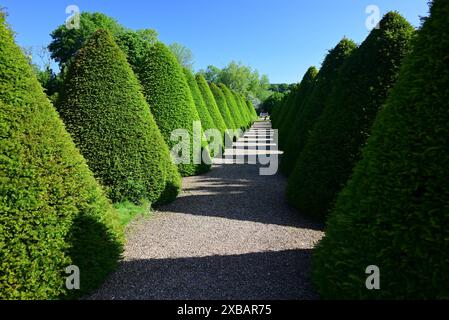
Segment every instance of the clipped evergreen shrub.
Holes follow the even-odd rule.
[[[283,120],[286,116],[286,113],[290,110],[289,106],[293,105],[299,86],[299,84],[295,84],[292,88],[291,92],[285,97],[282,103],[283,104],[280,104],[278,108],[278,112],[274,115],[273,123],[273,127],[279,130],[281,126]]]
[[[246,100],[245,102],[247,106],[248,109],[251,116],[252,122],[254,122],[258,117],[256,110],[251,100]]]
[[[234,91],[232,91],[233,96],[235,101],[243,120],[244,126],[245,128],[249,128],[250,126],[251,121],[249,115],[248,117],[247,108],[242,104],[241,95]]]
[[[449,173],[449,92],[447,88],[449,81],[449,66],[447,59],[447,49],[449,45],[449,30],[446,25],[449,14],[449,1],[435,0],[431,6],[430,17],[426,19],[414,43],[414,50],[405,60],[397,83],[383,108],[379,113],[361,160],[358,164],[350,181],[339,197],[335,208],[329,218],[326,235],[315,252],[313,262],[313,280],[323,298],[388,299],[447,299],[449,295],[449,228],[449,187],[447,180]],[[366,290],[365,283],[367,276],[364,271],[368,265],[377,265],[380,270],[380,290]]]
[[[119,225],[117,213],[112,207],[65,128],[56,111],[44,94],[42,89],[21,49],[14,43],[13,34],[6,25],[4,14],[0,12],[0,285],[0,299],[55,299],[79,296],[98,286],[115,266],[121,254],[122,232]],[[77,265],[81,271],[81,289],[69,292],[65,286],[66,276],[65,269],[71,265]]]
[[[280,168],[282,172],[288,176],[293,169],[299,156],[305,145],[311,130],[325,107],[327,99],[330,94],[338,76],[338,72],[343,63],[356,47],[356,44],[351,40],[345,38],[338,43],[336,47],[329,51],[316,78],[315,84],[308,98],[304,102],[299,113],[297,114],[295,119],[290,124],[290,128],[285,136],[285,147]]]
[[[233,96],[232,92],[227,86],[223,84],[219,84],[219,87],[223,93],[225,97],[228,108],[235,124],[239,129],[244,129],[245,125],[244,126],[244,121],[240,112],[237,104]]]
[[[257,115],[253,106],[251,107],[248,105],[247,100],[244,96],[241,96],[241,100],[242,102],[243,108],[245,108],[247,114],[250,121],[250,124],[251,126],[256,119],[257,117]]]
[[[184,67],[183,70],[185,77],[190,89],[198,114],[202,124],[202,128],[205,130],[215,128],[215,125],[211,117],[203,99],[197,83],[194,76],[190,70]]]
[[[212,119],[214,124],[214,128],[216,128],[224,134],[227,128],[224,120],[220,112],[220,110],[210,89],[206,80],[202,75],[198,74],[195,78],[204,101],[207,109]]]
[[[78,52],[68,71],[58,105],[58,110],[79,149],[87,160],[89,166],[99,181],[108,188],[110,197],[115,202],[128,200],[138,203],[146,198],[152,203],[157,202],[165,187],[166,181],[166,162],[171,162],[170,154],[143,95],[140,90],[140,84],[131,69],[124,54],[115,43],[110,34],[104,30],[98,30]]]
[[[272,112],[270,116],[271,116],[272,127],[277,129],[280,127],[278,126],[279,120],[280,118],[285,109],[286,108],[284,108],[287,103],[288,99],[291,99],[292,93],[293,92],[288,92],[290,93],[286,93],[280,102],[274,107]]]
[[[193,130],[195,121],[200,121],[189,87],[183,73],[182,69],[173,53],[163,43],[157,43],[146,53],[139,71],[139,78],[141,82],[145,96],[161,132],[170,150],[180,142],[170,140],[172,132],[177,129],[186,129],[190,135],[190,164],[178,164],[178,169],[182,176],[189,176],[199,174],[208,171],[211,166],[203,162],[199,164],[194,163],[196,158],[201,159],[202,148],[198,153],[193,147]]]
[[[212,83],[210,85],[211,92],[213,93],[217,105],[228,129],[236,129],[239,127],[235,123],[228,106],[226,100],[226,99],[222,91],[216,84]]]
[[[291,204],[303,212],[321,219],[325,218],[334,201],[337,194],[348,180],[355,164],[360,159],[360,152],[368,137],[374,120],[379,109],[385,101],[390,89],[397,79],[398,70],[404,57],[410,50],[410,40],[414,33],[413,27],[398,13],[390,12],[381,20],[379,29],[374,29],[360,47],[353,52],[344,64],[332,94],[329,98],[327,104],[298,160],[288,182],[287,196]]]
[[[290,151],[286,149],[286,143],[288,139],[290,134],[290,130],[296,120],[296,118],[301,116],[303,109],[309,98],[314,87],[316,82],[316,78],[318,71],[316,67],[313,66],[308,69],[304,75],[302,80],[297,89],[294,97],[289,105],[287,105],[287,109],[279,125],[279,147],[287,152]]]

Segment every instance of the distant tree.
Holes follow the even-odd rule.
[[[287,84],[283,83],[285,84],[271,84],[269,88],[270,91],[281,93],[284,93],[290,90],[291,89],[291,85]]]
[[[169,45],[169,48],[176,57],[180,65],[186,68],[191,71],[193,70],[194,59],[193,54],[191,50],[185,46],[179,43],[173,43]]]
[[[282,93],[276,91],[262,103],[261,107],[261,111],[263,112],[267,112],[271,114],[272,111],[274,107],[275,107],[281,102],[285,95],[286,94]]]
[[[124,51],[128,58],[128,61],[132,67],[134,71],[137,71],[137,68],[142,62],[143,57],[146,51],[156,42],[158,35],[156,31],[151,29],[142,29],[135,31],[129,30],[116,36],[116,42],[123,51]]]
[[[203,76],[207,82],[212,83],[216,83],[216,85],[219,81],[220,74],[222,70],[214,66],[210,65],[211,66],[208,66],[206,70],[201,70],[197,73]]]
[[[245,99],[250,99],[257,104],[266,99],[271,93],[269,90],[270,85],[269,80],[267,75],[260,76],[258,71],[239,63],[232,61],[227,66],[220,70],[218,67],[210,66],[205,70],[200,70],[199,74],[203,75],[205,79],[218,85],[221,83],[226,85],[230,89],[238,93],[244,95]]]
[[[96,31],[99,29],[104,29],[110,31],[115,36],[123,33],[127,30],[114,19],[107,16],[101,13],[93,13],[83,12],[80,16],[80,28],[68,29],[64,23],[51,33],[52,41],[48,47],[51,52],[51,57],[57,61],[61,66],[67,63],[84,44],[89,37]]]
[[[101,13],[95,13],[83,12],[80,16],[80,28],[76,29],[69,29],[63,24],[51,33],[52,41],[48,47],[51,53],[51,57],[60,64],[61,69],[70,61],[75,54],[84,44],[94,32],[100,29],[108,30],[122,49],[128,54],[129,61],[132,65],[139,60],[145,47],[145,43],[151,44],[156,42],[158,36],[156,31],[149,29],[134,31],[130,30],[119,24],[116,20]]]

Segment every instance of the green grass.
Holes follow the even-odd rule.
[[[128,201],[124,201],[126,202],[121,202],[114,205],[115,209],[118,211],[119,215],[120,222],[123,227],[125,227],[137,217],[149,217],[151,214],[151,206],[149,202],[146,202],[140,205],[137,205]]]

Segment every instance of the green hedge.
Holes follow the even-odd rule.
[[[282,115],[282,114],[285,110],[285,106],[287,105],[289,99],[293,99],[292,98],[293,93],[296,88],[293,88],[291,92],[286,93],[282,99],[273,109],[271,116],[272,127],[277,129],[279,128],[278,124]]]
[[[342,70],[327,104],[298,160],[288,182],[287,196],[291,204],[302,212],[324,220],[337,195],[349,178],[355,164],[360,157],[360,151],[370,133],[373,122],[379,109],[386,100],[389,90],[396,81],[399,67],[403,58],[410,50],[410,40],[414,33],[414,28],[398,13],[390,12],[381,20],[379,29],[374,29],[360,47],[355,50],[343,65]]]
[[[354,42],[345,38],[339,42],[337,46],[329,51],[317,76],[313,90],[301,106],[301,110],[293,121],[289,123],[290,128],[284,139],[285,143],[284,153],[280,168],[285,175],[290,175],[295,165],[299,155],[303,149],[308,139],[310,132],[323,110],[337,78],[339,69],[347,58],[356,47]]]
[[[236,92],[235,91],[231,92],[233,93],[234,100],[235,100],[241,114],[244,121],[244,126],[245,128],[249,128],[251,124],[251,119],[248,113],[247,107],[242,102],[242,96]]]
[[[237,127],[237,128],[244,129],[245,125],[245,122],[239,110],[239,108],[235,100],[231,91],[227,86],[223,84],[218,84],[219,87],[223,93],[225,97],[227,105],[234,122]]]
[[[140,90],[140,85],[122,52],[107,31],[99,30],[93,34],[89,41],[78,52],[68,71],[58,105],[58,110],[75,142],[97,178],[109,191],[110,198],[115,202],[128,200],[138,204],[142,200],[148,200],[153,203],[157,202],[165,187],[166,181],[166,162],[171,162],[169,151],[156,124],[143,95]]]
[[[447,52],[449,45],[449,30],[446,25],[449,14],[449,1],[435,0],[431,8],[430,18],[426,19],[414,43],[414,50],[405,60],[397,83],[375,122],[371,136],[349,184],[341,194],[329,219],[325,237],[315,252],[313,262],[313,279],[323,298],[428,299],[449,299],[449,185],[447,179],[449,175],[449,90],[449,68]],[[380,290],[368,291],[365,287],[365,268],[369,265],[377,265],[380,269]]]
[[[247,106],[247,107],[249,110],[250,114],[252,117],[252,118],[253,123],[256,119],[257,121],[258,115],[253,104],[251,100],[246,100],[245,102]]]
[[[228,129],[237,129],[239,125],[235,124],[235,123],[233,118],[231,114],[224,95],[222,91],[216,84],[212,83],[210,85],[211,92],[213,93],[217,105]]]
[[[295,95],[287,106],[287,108],[279,124],[279,146],[283,151],[289,152],[285,149],[288,138],[290,134],[290,130],[297,118],[301,116],[302,110],[308,99],[313,89],[315,84],[318,71],[316,67],[312,66],[306,72],[304,76],[295,93]],[[284,169],[282,166],[283,161],[281,161],[281,170]]]
[[[214,124],[214,128],[216,128],[224,134],[227,128],[226,124],[220,112],[220,110],[210,89],[207,82],[203,76],[198,74],[196,76],[196,80],[200,91],[207,108],[212,119]]]
[[[170,149],[179,143],[170,140],[172,132],[177,129],[186,129],[189,133],[192,141],[193,135],[193,125],[194,121],[201,121],[195,107],[194,102],[184,75],[182,69],[173,53],[163,43],[156,43],[146,54],[142,64],[138,72],[145,96],[161,132]],[[189,176],[199,174],[209,170],[211,166],[204,163],[198,164],[194,164],[194,154],[193,143],[191,143],[190,158],[190,164],[179,164],[178,169],[182,176]]]
[[[278,108],[279,110],[275,116],[273,120],[273,127],[279,130],[286,115],[290,109],[290,106],[294,104],[295,99],[297,92],[299,88],[299,84],[296,84],[292,89],[291,91]]]
[[[56,299],[81,295],[98,286],[115,266],[121,254],[122,235],[117,214],[112,207],[65,128],[56,111],[46,97],[27,60],[18,46],[14,43],[13,34],[6,25],[4,14],[0,12],[0,236],[0,299]],[[75,292],[65,289],[65,268],[76,264],[81,270],[81,290]]]
[[[183,70],[186,80],[188,84],[199,116],[204,130],[207,130],[215,127],[213,120],[210,115],[202,96],[195,78],[190,70],[184,67]]]

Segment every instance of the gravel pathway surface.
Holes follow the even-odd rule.
[[[244,164],[235,164],[233,154],[241,155],[243,150],[255,150],[259,144],[271,148],[266,154],[277,154],[275,141],[267,123],[258,123],[237,142],[232,150],[227,150],[225,159],[218,159],[212,170],[204,175],[183,179],[183,192],[175,202],[161,208],[150,218],[136,219],[128,229],[124,260],[106,282],[90,299],[300,299],[317,299],[310,282],[310,269],[311,251],[323,235],[322,226],[307,220],[287,205],[284,194],[286,181],[280,174],[265,176],[259,174],[260,165]]]

